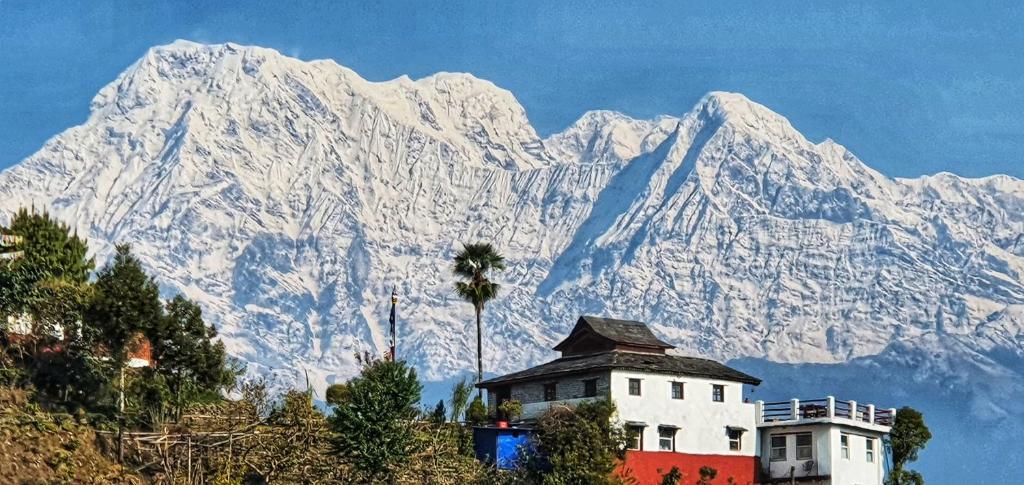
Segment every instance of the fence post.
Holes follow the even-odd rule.
[[[755,403],[755,418],[757,424],[762,424],[764,421],[764,400],[756,400]]]
[[[826,396],[827,417],[830,418],[835,417],[835,400],[834,396]]]
[[[800,400],[795,398],[791,400],[791,420],[796,420],[800,419]]]

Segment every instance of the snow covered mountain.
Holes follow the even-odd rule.
[[[485,366],[502,373],[544,359],[581,312],[645,320],[683,351],[723,359],[746,357],[779,364],[825,364],[869,360],[916,369],[906,377],[950,391],[953,382],[984,419],[1020,419],[1024,410],[1003,397],[1024,395],[1024,184],[1006,175],[967,180],[947,173],[910,180],[887,178],[832,141],[810,142],[783,117],[739,94],[712,92],[685,114],[638,121],[611,111],[591,111],[563,132],[541,139],[512,94],[472,75],[441,73],[425,78],[370,82],[332,61],[303,62],[264,48],[179,42],[151,50],[94,98],[89,120],[51,139],[38,153],[0,174],[0,211],[33,203],[78,226],[104,259],[115,242],[130,242],[167,290],[199,300],[233,352],[253,371],[295,382],[306,372],[319,388],[352,375],[354,352],[384,350],[389,289],[397,285],[400,296],[400,352],[434,380],[473,368],[472,309],[453,296],[449,262],[463,241],[491,241],[507,255],[509,270],[497,276],[507,291],[485,311]]]

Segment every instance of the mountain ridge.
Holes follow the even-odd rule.
[[[650,321],[657,332],[690,352],[721,359],[756,357],[781,362],[837,363],[880,354],[894,343],[920,342],[927,348],[940,345],[925,336],[935,334],[967,337],[971,350],[1023,356],[1021,338],[1024,258],[1024,182],[1002,175],[970,180],[941,174],[915,179],[886,178],[834,141],[810,142],[783,117],[737,93],[710,92],[687,113],[641,121],[609,110],[587,112],[565,130],[541,139],[512,93],[470,75],[446,73],[372,83],[332,61],[299,61],[265,48],[180,42],[152,50],[94,97],[89,120],[49,140],[39,152],[0,174],[4,211],[30,204],[49,208],[90,236],[102,260],[114,242],[130,241],[168,291],[180,291],[200,302],[235,354],[248,362],[252,371],[295,381],[307,370],[318,387],[348,377],[354,352],[384,348],[385,288],[400,286],[409,357],[432,379],[472,366],[469,308],[452,297],[446,263],[464,240],[493,240],[509,255],[511,270],[497,276],[510,290],[487,311],[489,369],[504,372],[548,357],[549,348],[579,313],[603,313]],[[1014,360],[1001,371],[1020,373]]]

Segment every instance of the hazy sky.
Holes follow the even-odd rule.
[[[0,169],[34,152],[50,137],[85,120],[92,96],[152,46],[182,38],[205,42],[233,42],[266,46],[303,59],[332,58],[374,81],[406,74],[417,78],[440,70],[472,72],[514,92],[543,136],[562,129],[588,109],[613,109],[638,117],[686,113],[707,90],[738,91],[784,115],[813,141],[831,137],[888,175],[915,176],[944,170],[974,177],[1003,172],[1024,178],[1024,2],[929,1],[925,2],[725,1],[620,2],[629,6],[571,2],[401,2],[372,7],[376,2],[126,2],[57,2],[0,0]]]

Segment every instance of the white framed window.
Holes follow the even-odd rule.
[[[850,459],[849,435],[844,433],[840,435],[841,455],[842,458],[848,460]]]
[[[684,399],[684,387],[682,382],[671,382],[671,395],[672,399],[676,399],[680,400]]]
[[[741,450],[741,442],[743,431],[735,428],[728,428],[729,449],[732,451],[737,451]]]
[[[875,453],[874,446],[875,440],[872,438],[866,438],[866,462],[875,462],[874,457]]]
[[[628,387],[629,395],[634,396],[641,396],[641,379],[630,378],[628,381]]]
[[[725,389],[725,385],[716,384],[712,384],[712,402],[724,402],[725,398],[724,397]]]
[[[770,437],[770,461],[785,461],[787,457],[787,437],[784,435],[776,435]]]
[[[629,425],[626,428],[627,434],[629,438],[627,449],[639,451],[643,449],[643,426]]]
[[[812,433],[800,433],[796,435],[796,460],[807,460],[812,459],[813,455],[812,444]]]
[[[676,428],[662,426],[658,428],[659,434],[659,451],[675,451],[675,440]]]

